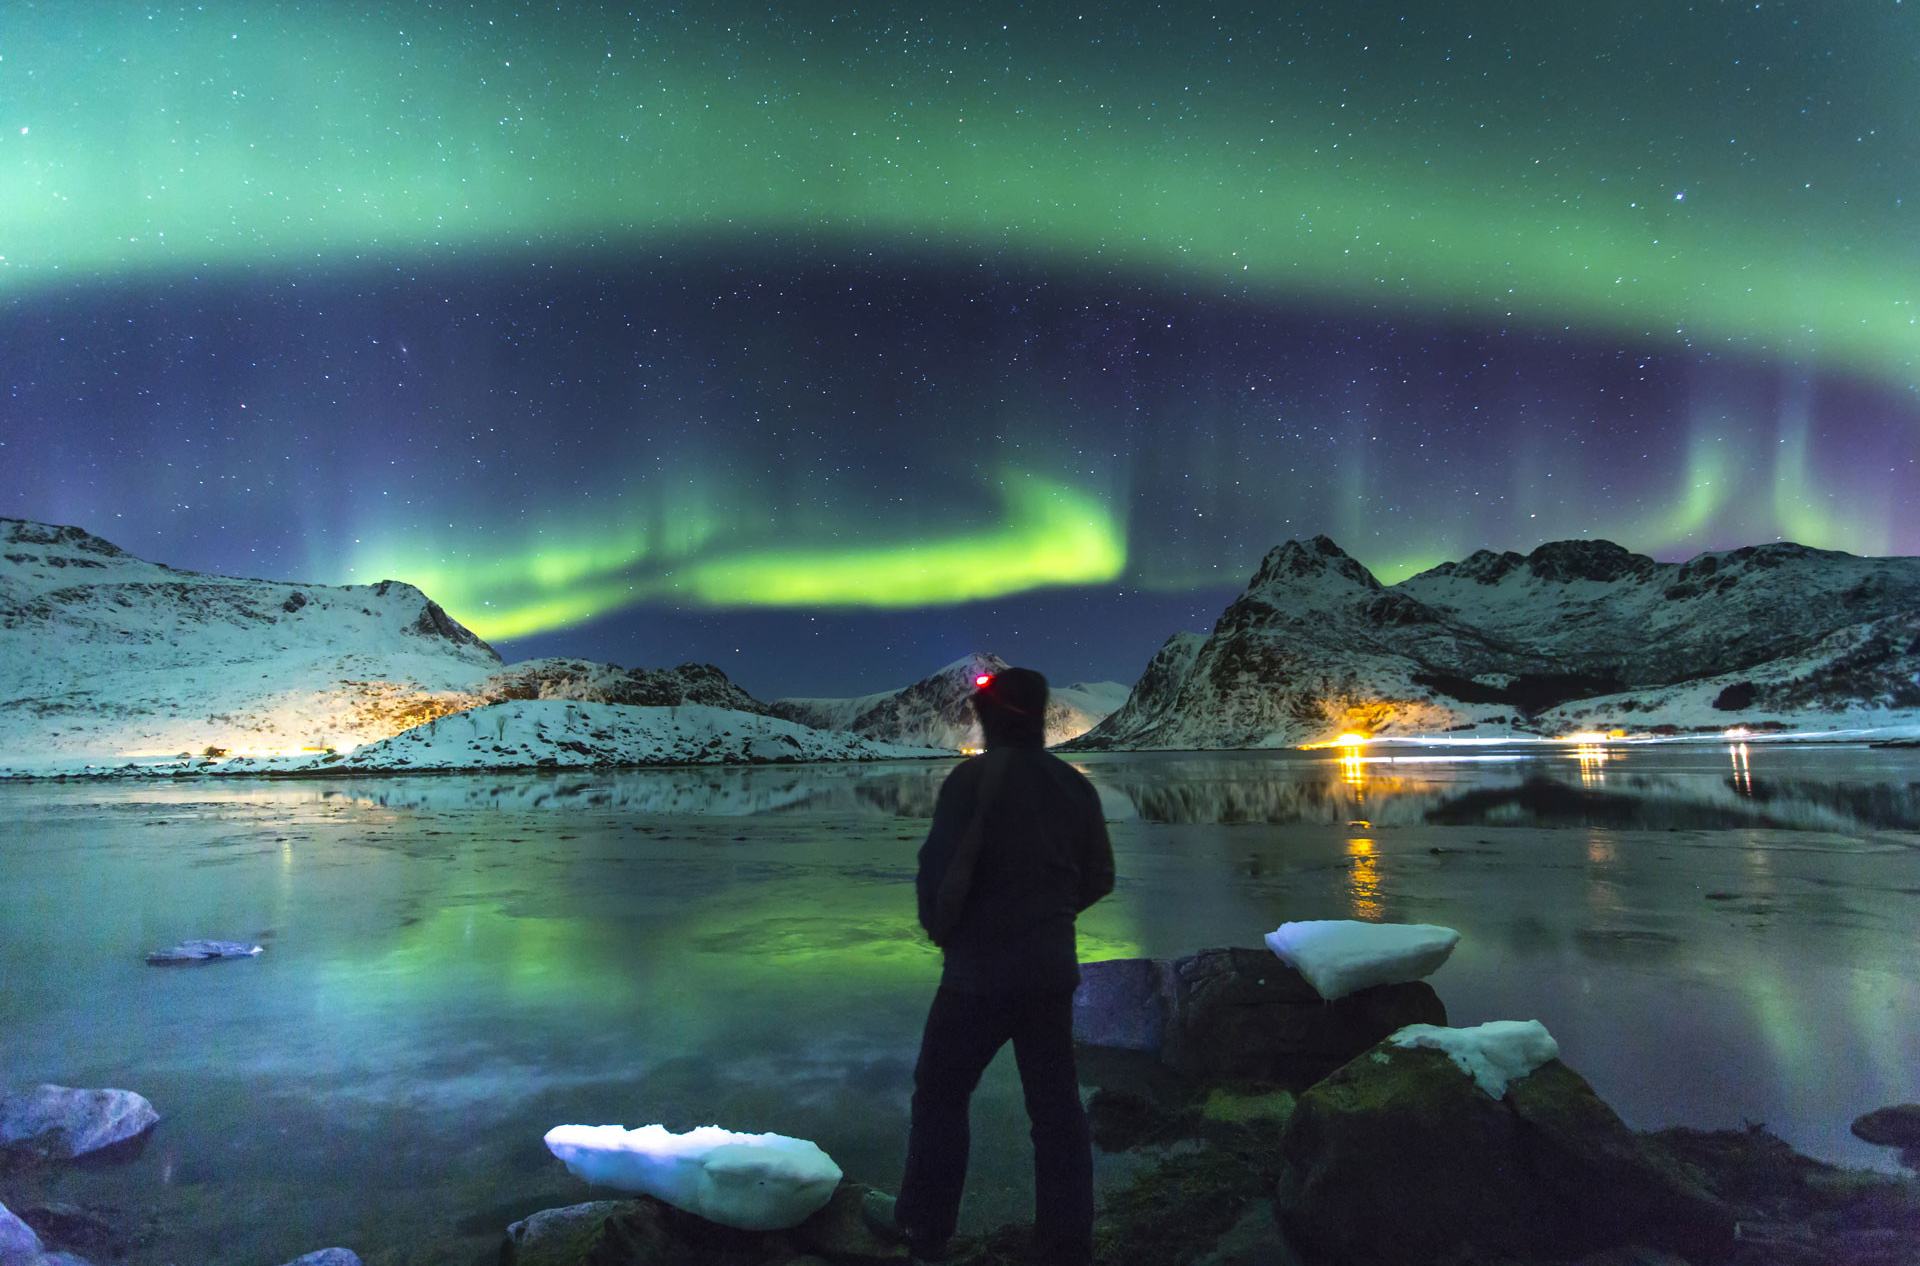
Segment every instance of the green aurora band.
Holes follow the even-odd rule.
[[[1121,576],[1127,561],[1125,527],[1099,498],[1038,477],[1008,475],[998,487],[1006,506],[1002,522],[920,539],[828,549],[757,547],[729,538],[712,519],[675,517],[670,534],[633,522],[602,524],[475,560],[447,552],[366,551],[351,566],[356,581],[400,576],[421,587],[483,638],[506,639],[574,625],[643,600],[655,599],[713,608],[764,606],[919,608],[992,598],[1046,586],[1101,583]]]
[[[635,251],[689,235],[898,239],[968,251],[1011,249],[1093,268],[1145,270],[1236,289],[1588,328],[1645,341],[1731,340],[1909,378],[1920,346],[1920,244],[1901,196],[1914,161],[1912,128],[1853,133],[1836,97],[1871,94],[1912,71],[1915,15],[1852,6],[1789,40],[1821,40],[1862,82],[1842,83],[1817,67],[1780,67],[1767,96],[1702,102],[1697,85],[1728,74],[1715,28],[1678,29],[1653,80],[1636,85],[1583,51],[1644,37],[1633,14],[1542,12],[1475,41],[1469,13],[1427,19],[1458,26],[1456,53],[1418,62],[1413,47],[1322,39],[1310,67],[1275,47],[1220,48],[1210,28],[1165,14],[1133,43],[1091,52],[1084,18],[1022,16],[1019,30],[949,31],[922,15],[876,54],[846,29],[782,27],[756,43],[724,6],[678,15],[461,18],[331,7],[227,6],[167,16],[89,2],[0,16],[1,293],[90,277],[231,267],[344,267],[472,252]],[[1798,78],[1827,98],[1834,123],[1809,123],[1792,109]]]

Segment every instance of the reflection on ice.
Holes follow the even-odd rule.
[[[1738,827],[1848,832],[1920,830],[1920,786],[1902,753],[1857,747],[1639,746],[1594,743],[1493,750],[1463,748],[1079,755],[1074,763],[1094,782],[1109,820],[1177,824],[1294,823],[1339,825],[1359,819],[1380,827],[1418,824],[1710,829]],[[343,810],[597,812],[666,817],[835,816],[927,820],[950,766],[942,761],[519,774],[504,776],[423,776],[317,781],[146,783],[48,785],[46,793],[57,798],[211,811],[230,803],[334,804]]]

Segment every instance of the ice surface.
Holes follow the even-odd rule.
[[[1523,1078],[1558,1055],[1558,1044],[1540,1021],[1493,1021],[1465,1029],[1419,1024],[1403,1027],[1388,1039],[1393,1045],[1407,1049],[1422,1048],[1441,1050],[1487,1094],[1496,1099],[1503,1097],[1510,1082]]]
[[[827,1204],[843,1175],[839,1167],[813,1142],[775,1134],[743,1134],[707,1125],[677,1135],[656,1124],[629,1130],[617,1125],[562,1125],[547,1131],[545,1145],[576,1175],[596,1185],[647,1194],[716,1223],[745,1230],[777,1230],[795,1226]]]
[[[1267,947],[1308,981],[1322,997],[1330,1001],[1368,987],[1423,979],[1439,968],[1448,958],[1461,936],[1456,930],[1435,925],[1374,923],[1351,920],[1314,920],[1285,923],[1265,936]]]

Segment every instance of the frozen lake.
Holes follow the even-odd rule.
[[[468,1262],[491,1253],[508,1220],[585,1193],[543,1150],[540,1134],[557,1122],[717,1124],[815,1138],[856,1178],[892,1187],[901,1164],[912,1057],[938,963],[912,923],[912,865],[944,764],[358,781],[0,785],[0,1082],[122,1086],[147,1094],[165,1118],[137,1161],[42,1179],[0,1176],[0,1191],[114,1207],[147,1236],[132,1260],[262,1266],[332,1243],[397,1262]],[[1113,820],[1120,888],[1081,922],[1083,959],[1249,944],[1286,918],[1354,917],[1448,923],[1465,939],[1434,982],[1456,1023],[1538,1017],[1559,1037],[1563,1053],[1634,1126],[1768,1124],[1804,1150],[1845,1164],[1889,1163],[1846,1133],[1855,1113],[1920,1096],[1920,751],[1714,747],[1451,753],[1345,760],[1328,752],[1084,757]],[[1002,1058],[978,1097],[969,1225],[1022,1216],[1028,1200],[1026,1131],[1010,1057]],[[146,968],[143,952],[192,936],[255,938],[269,947],[260,959],[193,969]]]

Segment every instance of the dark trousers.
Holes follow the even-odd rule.
[[[929,1013],[916,1068],[906,1168],[896,1210],[897,1221],[918,1241],[941,1242],[955,1230],[969,1156],[969,1103],[981,1075],[1003,1045],[1012,1041],[1030,1122],[1035,1164],[1035,1240],[1045,1262],[1075,1264],[1090,1261],[1093,1214],[1092,1158],[1089,1131],[1079,1095],[1072,1040],[1072,994],[972,995],[941,987],[936,994]]]

